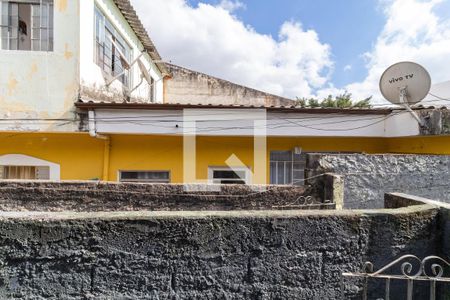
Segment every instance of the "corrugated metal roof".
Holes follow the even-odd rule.
[[[169,75],[169,71],[165,65],[162,61],[160,54],[158,52],[147,31],[144,27],[130,1],[131,0],[113,0],[116,5],[119,9],[143,45],[146,51],[155,62],[157,66],[163,75]]]

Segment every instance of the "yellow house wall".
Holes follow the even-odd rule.
[[[103,158],[103,141],[97,140],[90,137],[86,134],[56,134],[34,133],[0,133],[0,155],[11,154],[23,154],[56,163],[61,165],[61,180],[85,180],[98,179],[102,177]]]
[[[23,154],[61,164],[61,180],[83,180],[102,179],[104,170],[105,140],[93,138],[87,134],[27,133],[16,133],[0,133],[0,155],[9,154]],[[171,183],[183,183],[183,138],[179,136],[145,136],[113,135],[110,140],[108,170],[108,180],[117,182],[119,170],[167,170],[171,172]],[[272,150],[289,150],[299,146],[306,152],[322,151],[343,152],[390,153],[450,154],[450,137],[424,137],[384,139],[379,138],[272,138],[267,139],[267,159]],[[237,155],[244,164],[253,169],[253,139],[248,137],[197,137],[197,159],[196,170],[198,179],[208,179],[208,166],[225,166],[225,161],[233,154]],[[267,179],[269,175],[269,169],[267,164]]]
[[[450,136],[427,136],[423,137],[403,138],[387,139],[387,152],[392,153],[399,153],[422,154],[433,154],[450,155]]]

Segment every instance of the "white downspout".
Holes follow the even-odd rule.
[[[88,113],[88,117],[89,121],[88,120],[89,135],[94,138],[100,139],[105,141],[104,146],[103,165],[103,169],[102,180],[105,181],[109,181],[109,173],[110,155],[111,141],[110,137],[106,135],[102,135],[97,133],[96,124],[96,118],[95,111],[91,109]]]

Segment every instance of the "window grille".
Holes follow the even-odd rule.
[[[131,49],[124,39],[117,31],[111,23],[100,10],[96,6],[95,11],[95,63],[100,66],[104,72],[113,77],[117,76],[123,73],[118,79],[124,86],[129,87],[130,85],[130,72],[126,71],[126,63],[120,58],[122,53],[129,62],[131,59]]]
[[[306,154],[296,154],[292,151],[271,151],[270,156],[270,183],[276,185],[304,185],[304,176],[306,161]]]
[[[168,171],[120,171],[120,181],[123,182],[135,182],[156,183],[170,183],[170,172]]]

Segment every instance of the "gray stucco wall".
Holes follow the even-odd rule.
[[[342,175],[344,184],[344,208],[383,208],[384,193],[399,192],[428,198],[450,203],[450,195],[448,191],[450,187],[450,156],[414,155],[375,155],[353,154],[333,154],[329,155],[317,154],[310,154],[308,160],[309,175],[319,174],[324,172],[328,172]]]
[[[290,106],[295,105],[295,101],[293,100],[263,92],[202,73],[171,64],[166,64],[172,77],[165,80],[165,87],[164,96],[165,102],[170,103],[195,104],[215,104],[269,106]]]
[[[34,213],[0,212],[0,298],[5,299],[309,299],[339,299],[341,271],[358,271],[365,260],[372,260],[377,267],[404,253],[412,253],[421,257],[436,253],[439,236],[437,226],[438,209],[426,205],[389,211],[339,212],[326,211],[320,212],[296,211],[185,212],[72,213],[56,212]],[[347,292],[346,299],[357,299],[358,288],[350,282],[346,282]]]

